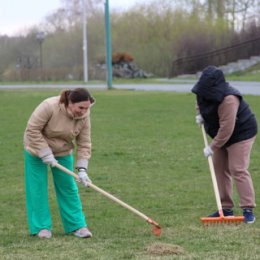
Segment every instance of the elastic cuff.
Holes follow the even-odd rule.
[[[51,154],[52,154],[52,150],[48,147],[44,148],[39,151],[39,157],[42,158]]]
[[[83,168],[87,169],[88,167],[88,160],[86,159],[79,159],[78,161],[77,159],[76,168]]]
[[[84,171],[86,172],[87,169],[82,167],[78,168],[79,167],[75,168],[79,171],[83,170]]]

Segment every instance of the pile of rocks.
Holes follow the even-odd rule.
[[[150,73],[148,73],[143,70],[139,68],[132,62],[127,62],[123,61],[118,63],[113,64],[113,77],[124,78],[148,78],[154,76]]]
[[[113,77],[120,78],[148,78],[153,76],[153,74],[145,72],[145,71],[139,68],[138,67],[134,62],[134,58],[130,55],[129,54],[124,52],[122,53],[117,52],[112,54],[112,71]],[[101,62],[96,66],[101,69],[106,70],[106,64],[103,63],[105,62]]]
[[[134,64],[134,57],[129,54],[125,52],[121,53],[120,52],[116,52],[112,55],[113,75],[114,77],[123,78],[147,78],[152,76],[152,74],[148,73],[143,70],[138,68],[136,64]]]

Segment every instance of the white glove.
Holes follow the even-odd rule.
[[[200,125],[204,123],[204,120],[202,116],[200,115],[202,114],[199,114],[195,116],[195,120],[198,125]]]
[[[213,152],[210,146],[206,146],[203,151],[206,158],[207,157],[214,155],[213,154]]]
[[[88,183],[92,183],[92,182],[88,176],[87,171],[86,173],[86,169],[82,168],[80,168],[78,169],[78,173],[79,181],[81,182],[86,186],[88,186]]]
[[[42,161],[47,164],[51,166],[52,167],[54,167],[58,162],[55,158],[53,154],[52,153],[43,157],[41,157]]]

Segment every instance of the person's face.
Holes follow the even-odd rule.
[[[75,117],[79,117],[85,114],[91,105],[91,102],[89,101],[81,101],[83,102],[71,103],[70,101],[68,107],[72,113]]]

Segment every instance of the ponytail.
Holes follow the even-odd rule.
[[[65,90],[61,92],[60,97],[60,104],[64,104],[66,108],[68,106],[69,102],[69,96],[71,92],[71,90]]]
[[[73,103],[76,103],[84,101],[90,101],[91,103],[91,104],[95,102],[95,99],[90,95],[89,91],[83,88],[75,88],[77,89],[69,90],[65,90],[61,92],[60,97],[60,103],[65,105],[66,108],[70,102]]]

